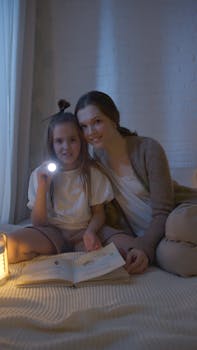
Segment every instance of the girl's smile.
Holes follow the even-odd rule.
[[[81,142],[76,128],[73,124],[69,122],[65,122],[65,123],[58,124],[54,127],[53,134],[53,144],[54,150],[58,159],[63,166],[65,170],[70,170],[74,169],[78,167],[78,163],[81,147]]]

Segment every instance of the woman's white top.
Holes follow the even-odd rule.
[[[105,171],[111,180],[115,198],[118,202],[123,210],[134,232],[138,236],[142,236],[149,225],[152,218],[152,211],[150,203],[150,197],[148,191],[144,187],[137,177],[131,165],[128,176],[119,176],[109,167],[104,158],[101,160],[104,167]]]
[[[76,169],[68,171],[59,172],[55,174],[53,180],[54,184],[53,203],[53,208],[49,194],[47,198],[48,218],[50,223],[63,229],[79,229],[86,228],[91,218],[91,206],[101,204],[110,201],[114,198],[112,187],[107,177],[96,168],[91,167],[91,198],[89,198],[85,192],[80,176],[79,169]],[[32,173],[30,177],[28,193],[28,198],[29,200],[27,205],[29,209],[33,208],[35,201],[38,184],[37,179],[37,173],[39,168],[36,168]]]

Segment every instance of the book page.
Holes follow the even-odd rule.
[[[116,269],[125,264],[124,260],[115,246],[114,243],[110,243],[110,244],[103,248],[80,256],[74,261],[74,283],[76,283],[94,278],[108,273]]]
[[[18,286],[44,283],[51,282],[63,282],[67,285],[72,285],[81,282],[97,278],[98,281],[100,275],[101,276],[106,275],[113,271],[114,272],[126,263],[113,243],[112,243],[98,250],[87,253],[83,252],[79,252],[65,253],[56,255],[39,257],[36,258],[31,261],[27,262],[22,271],[21,275],[16,282]],[[110,280],[110,275],[105,277]]]
[[[17,285],[30,284],[54,281],[64,282],[72,286],[73,276],[73,265],[72,261],[74,257],[73,253],[69,253],[67,257],[63,256],[54,256],[44,257],[39,260],[30,262],[23,268],[22,273],[17,282]]]
[[[130,283],[131,281],[131,277],[124,267],[120,267],[106,274],[104,274],[101,276],[95,277],[90,280],[87,280],[80,282],[77,283],[76,286],[84,285],[97,284],[105,283],[107,282],[111,284],[120,282],[121,284],[124,283]]]

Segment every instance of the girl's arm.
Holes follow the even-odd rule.
[[[31,217],[32,224],[36,226],[45,225],[48,223],[47,206],[47,194],[49,190],[51,181],[51,177],[47,172],[44,166],[43,168],[41,168],[37,175],[38,183],[38,184],[35,201],[34,205],[32,210]]]
[[[99,204],[91,207],[92,212],[92,216],[87,228],[84,234],[83,238],[85,247],[88,250],[86,251],[91,251],[97,249],[99,249],[102,245],[99,238],[98,239],[97,233],[105,223],[105,217],[104,206],[103,204]]]

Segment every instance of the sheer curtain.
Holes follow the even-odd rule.
[[[21,144],[23,141],[20,136],[21,110],[21,102],[22,74],[24,57],[24,42],[25,34],[26,12],[26,5],[29,3],[25,0],[0,0],[0,94],[1,98],[0,109],[0,223],[14,223],[16,207],[16,196],[20,189],[18,187],[18,179],[20,172],[18,168],[19,160],[23,157]],[[24,150],[26,146],[24,143]]]

